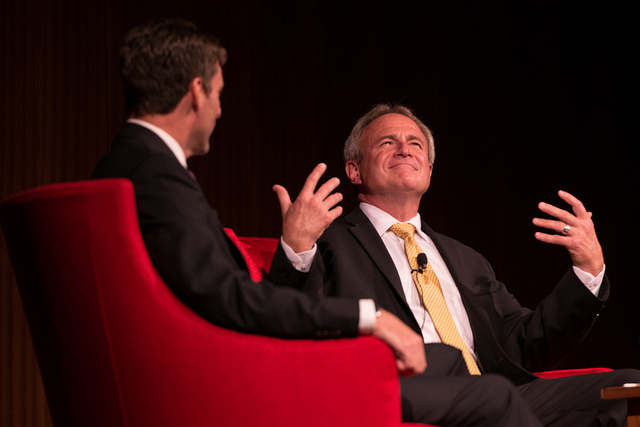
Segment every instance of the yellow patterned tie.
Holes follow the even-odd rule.
[[[418,268],[418,254],[424,253],[414,238],[415,228],[412,224],[396,223],[389,229],[404,240],[406,253],[412,272],[413,279],[426,309],[429,313],[436,329],[443,343],[453,346],[461,350],[469,371],[473,375],[481,375],[478,367],[470,351],[458,331],[447,306],[437,276],[428,262],[425,268]]]

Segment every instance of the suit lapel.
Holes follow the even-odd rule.
[[[403,290],[401,282],[394,264],[376,230],[363,212],[358,207],[344,218],[349,225],[349,230],[365,251],[372,260],[374,265],[378,268],[389,283],[395,290],[402,300],[406,303],[406,297]]]
[[[460,295],[468,317],[475,343],[476,351],[478,351],[478,344],[488,339],[494,340],[492,332],[478,325],[486,325],[490,321],[479,311],[474,303],[474,296],[469,287],[461,279],[459,270],[455,268],[463,262],[459,260],[455,262],[451,259],[452,254],[447,243],[423,221],[422,224],[422,231],[430,237],[444,261],[451,275]],[[479,359],[479,366],[481,364]]]
[[[444,261],[455,283],[458,288],[465,287],[461,282],[459,271],[456,267],[460,263],[454,262],[451,258],[451,252],[448,245],[445,243],[440,234],[435,232],[423,220],[422,225],[422,231],[430,237]]]

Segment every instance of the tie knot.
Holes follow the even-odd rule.
[[[389,230],[400,237],[405,240],[410,237],[413,238],[416,229],[415,229],[414,225],[407,223],[397,223],[392,225]]]

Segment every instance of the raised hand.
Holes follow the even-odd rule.
[[[306,180],[304,185],[296,200],[292,203],[287,190],[282,185],[275,185],[271,188],[276,193],[280,203],[283,220],[283,240],[297,253],[310,250],[317,240],[331,223],[342,214],[342,207],[336,206],[342,199],[342,193],[331,193],[336,189],[340,182],[338,178],[331,178],[316,190],[319,180],[327,168],[325,164],[320,163],[313,170]]]
[[[571,206],[573,214],[567,211],[546,203],[541,202],[538,206],[542,212],[557,219],[551,219],[533,218],[533,224],[554,232],[553,234],[535,232],[535,238],[543,242],[563,246],[569,251],[573,264],[582,270],[591,273],[594,277],[601,272],[604,266],[604,260],[602,250],[597,237],[592,219],[592,213],[587,211],[581,201],[567,192],[559,191],[559,197]]]

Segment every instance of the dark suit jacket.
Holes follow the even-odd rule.
[[[110,151],[101,159],[93,174],[93,178],[125,177],[133,182],[142,235],[153,264],[170,289],[189,307],[214,324],[239,331],[283,337],[321,337],[354,336],[358,334],[358,303],[356,299],[338,298],[321,298],[304,294],[295,290],[278,288],[267,282],[255,283],[251,280],[242,256],[224,232],[216,213],[208,204],[198,184],[182,166],[164,142],[154,133],[136,124],[126,123],[115,138]]]
[[[448,237],[434,231],[423,222],[422,229],[432,239],[450,270],[468,314],[473,333],[475,346],[481,369],[488,373],[501,373],[518,385],[533,379],[532,371],[548,369],[561,360],[587,332],[597,317],[609,293],[609,284],[605,277],[598,299],[583,285],[571,270],[567,272],[554,289],[533,311],[522,307],[518,302],[496,278],[487,260],[474,250]],[[420,328],[409,308],[393,261],[370,221],[360,209],[356,209],[348,215],[334,222],[318,241],[318,253],[310,272],[305,274],[295,271],[279,247],[272,264],[270,278],[275,283],[301,289],[314,294],[330,295],[374,299],[377,305],[393,313],[420,334]]]

